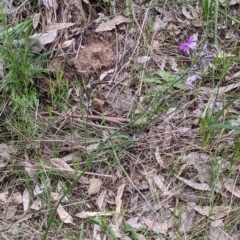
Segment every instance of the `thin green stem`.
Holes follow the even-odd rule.
[[[215,4],[214,17],[214,42],[216,46],[218,43],[217,34],[218,36],[218,16],[219,4],[219,0],[215,0]]]

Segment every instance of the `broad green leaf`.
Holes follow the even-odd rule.
[[[156,77],[146,74],[143,81],[147,83],[151,83],[162,84],[164,83],[157,77]]]
[[[176,83],[172,86],[179,89],[185,89],[187,87],[185,83],[179,82]]]
[[[179,76],[174,75],[169,72],[160,70],[159,71],[158,69],[157,74],[166,81],[168,82],[172,82],[177,80],[178,77],[179,79]]]
[[[240,132],[240,128],[224,124],[212,124],[208,127],[211,128],[215,128],[224,129],[233,130],[237,132]]]

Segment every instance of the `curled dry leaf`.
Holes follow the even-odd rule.
[[[129,211],[130,212],[134,211],[138,206],[139,196],[139,194],[134,194],[136,195],[132,195],[131,199],[131,203]]]
[[[59,200],[62,196],[63,195],[57,192],[51,192],[50,195],[53,201],[58,202],[56,201],[60,201]],[[65,196],[61,202],[64,203],[70,202],[69,201],[69,200],[67,196]]]
[[[74,169],[69,166],[65,161],[60,158],[51,158],[50,160],[51,164],[55,166],[57,170],[58,170],[64,173],[69,175],[74,176],[76,175]]]
[[[182,7],[182,13],[187,19],[192,20],[195,18],[191,15],[191,13],[187,8],[185,5]]]
[[[93,224],[93,228],[92,239],[97,240],[102,240],[101,233],[101,227],[97,224]]]
[[[164,134],[164,147],[167,148],[171,145],[172,137],[172,129],[170,125],[168,124],[165,129]]]
[[[206,206],[195,205],[194,203],[189,203],[189,206],[193,208],[196,211],[202,215],[206,216],[210,216],[208,217],[213,220],[220,219],[224,217],[229,213],[231,207],[222,205],[220,206],[216,206],[212,207]]]
[[[230,76],[226,76],[225,79],[228,80],[232,80],[240,77],[240,71],[237,72]]]
[[[163,234],[166,235],[168,230],[168,223],[165,221],[164,221],[161,223],[157,222],[154,218],[154,220],[149,220],[145,218],[142,219],[142,220],[144,223],[149,229],[150,230],[154,232],[159,234]]]
[[[38,169],[38,166],[36,166],[27,161],[24,161],[22,164],[24,167],[26,171],[30,177],[33,177],[35,173]]]
[[[96,205],[97,205],[99,210],[103,210],[105,207],[106,203],[105,199],[107,191],[105,190],[103,190],[100,194],[96,200]]]
[[[23,208],[24,212],[28,210],[30,205],[30,198],[29,193],[27,189],[25,189],[23,193]]]
[[[102,181],[100,179],[94,178],[90,180],[90,185],[88,190],[88,194],[90,195],[98,193],[102,185]]]
[[[33,195],[36,196],[40,194],[44,191],[44,189],[40,189],[42,188],[38,186],[40,185],[36,184],[35,189],[34,187]]]
[[[156,146],[155,155],[155,157],[158,163],[161,167],[165,168],[165,166],[162,159],[160,155],[160,151],[159,146]]]
[[[51,164],[55,166],[57,170],[58,170],[64,173],[65,174],[66,174],[73,177],[76,176],[76,171],[74,171],[74,169],[69,166],[63,159],[59,158],[51,158],[50,160]],[[83,183],[87,183],[89,182],[87,178],[82,176],[79,180],[79,182]],[[79,171],[78,174],[80,174]]]
[[[119,16],[116,16],[111,20],[104,22],[99,25],[95,31],[96,32],[110,31],[112,30],[118,25],[122,23],[127,23],[131,22],[131,19],[125,17],[121,15],[117,15]]]
[[[153,30],[156,32],[160,30],[165,28],[167,26],[168,22],[168,21],[163,20],[165,19],[161,20],[160,16],[156,16],[155,18],[154,27],[153,25]]]
[[[41,199],[36,199],[32,204],[30,207],[32,210],[36,210],[37,211],[41,209],[42,207],[42,203]]]
[[[120,239],[123,239],[122,231],[121,229],[122,223],[124,216],[120,215],[114,215],[110,224],[110,227],[112,231],[113,231],[115,236]]]
[[[94,143],[96,144],[91,144],[85,147],[86,151],[89,152],[94,151],[92,150],[97,150],[99,145],[99,143]]]
[[[129,219],[126,221],[131,227],[132,227],[136,229],[140,229],[144,228],[144,225],[140,222],[139,221],[139,217],[134,217]]]
[[[75,225],[73,222],[73,218],[69,215],[69,212],[68,214],[64,208],[63,208],[61,204],[60,204],[57,209],[57,212],[59,216],[63,223],[69,223]]]
[[[200,17],[199,16],[197,9],[190,4],[188,6],[191,10],[192,15],[195,19]]]
[[[101,81],[109,74],[114,72],[114,69],[109,69],[111,70],[106,71],[101,74],[99,80],[100,78],[100,82]]]
[[[51,43],[56,39],[57,35],[57,30],[53,30],[46,33],[43,33],[35,34],[29,37],[29,40],[31,40],[31,43],[34,43],[34,41],[39,41],[39,43],[43,46],[47,44]]]
[[[33,16],[33,28],[36,29],[39,23],[40,17],[41,16],[40,13],[35,13]]]
[[[5,205],[8,201],[8,196],[9,192],[7,191],[5,192],[0,193],[0,205]]]
[[[53,201],[58,201],[61,197],[61,195],[59,193],[55,192],[51,192],[50,195]]]
[[[193,224],[195,216],[195,211],[191,208],[188,207],[184,209],[182,214],[181,215],[181,225],[179,229],[179,230],[181,233],[190,232],[193,226]]]
[[[219,49],[218,51],[214,53],[214,57],[217,58],[222,58],[231,57],[235,57],[235,55],[231,53],[227,53],[222,50]]]
[[[196,169],[198,173],[197,177],[200,182],[203,183],[211,184],[212,180],[211,168],[210,164],[207,164],[203,162],[198,164],[193,165],[195,169]]]
[[[168,195],[170,195],[170,191],[168,191],[168,187],[164,184],[164,178],[162,176],[158,176],[157,174],[153,176],[154,182],[157,187],[162,190],[163,194],[163,196]]]
[[[119,213],[121,212],[122,200],[123,192],[126,185],[127,184],[122,184],[118,189],[116,199],[116,212]]]
[[[164,16],[163,21],[170,22],[176,22],[176,18],[174,14],[171,12],[167,11],[162,7],[155,7],[155,10],[159,12],[160,14]]]
[[[45,45],[49,43],[51,43],[56,39],[57,35],[57,30],[54,30],[47,33],[45,33],[35,34],[31,36],[27,39],[14,40],[13,42],[15,46],[21,47],[26,45],[30,46],[30,50],[35,52],[39,52],[43,50]]]
[[[237,187],[234,179],[227,179],[224,183],[225,188],[235,196],[239,198],[240,198],[240,189],[238,186]]]
[[[235,31],[235,27],[231,27],[228,31],[226,35],[226,39],[232,39],[233,40],[234,39],[236,35]]]
[[[75,25],[77,23],[55,23],[50,25],[49,24],[46,28],[48,33],[49,32],[55,31],[63,29],[68,28]]]
[[[0,144],[0,158],[1,156],[4,160],[5,159],[9,160],[10,158],[10,154],[13,154],[17,152],[12,148],[14,147],[9,146],[6,144]]]
[[[15,215],[17,211],[18,205],[11,205],[7,207],[4,213],[4,220],[8,220],[12,219]]]
[[[182,181],[189,186],[195,189],[205,191],[211,191],[211,189],[209,185],[205,183],[196,183],[190,180],[185,179],[181,177],[175,175],[178,179]]]
[[[192,152],[185,156],[184,156],[182,161],[187,163],[187,165],[191,165],[197,170],[198,174],[198,180],[202,183],[206,183],[210,184],[212,179],[211,172],[210,158],[208,154],[197,152]]]
[[[210,158],[208,154],[197,152],[192,152],[187,155],[183,157],[182,161],[185,163],[189,164],[193,164],[193,165],[200,162],[204,161],[208,161]]]
[[[15,194],[14,192],[12,199],[11,200],[12,204],[19,204],[23,203],[23,197],[21,193],[20,192],[16,192]]]
[[[79,218],[84,219],[92,217],[101,216],[111,216],[117,213],[115,212],[87,212],[83,211],[79,213],[75,215],[75,216]]]
[[[240,82],[238,81],[237,83],[229,84],[229,85],[214,89],[214,93],[217,94],[222,95],[220,94],[224,94],[236,88],[240,87]]]
[[[92,238],[95,240],[102,240],[101,236],[100,235],[101,231],[101,227],[99,225],[95,224],[93,224],[93,229]]]
[[[202,27],[206,25],[206,21],[205,23],[202,19],[195,19],[191,21],[192,25],[196,27]]]
[[[48,9],[52,8],[54,5],[53,4],[53,0],[40,0],[41,3]]]
[[[62,48],[69,48],[75,41],[75,39],[69,39],[71,40],[67,40],[65,41],[61,44]]]
[[[74,161],[74,160],[78,159],[79,153],[80,155],[79,151],[77,151],[72,153],[71,153],[63,157],[62,158],[63,161],[67,163],[68,162]]]
[[[137,119],[133,124],[137,125],[146,124],[148,120],[148,118],[147,117],[144,117]]]
[[[64,193],[63,191],[64,187],[62,181],[58,181],[58,183],[57,187],[56,192],[51,192],[50,195],[53,200],[53,201],[57,201],[62,197]],[[68,203],[69,201],[68,195],[65,195],[63,199],[62,198],[62,203]]]
[[[229,0],[231,1],[227,0],[220,0],[218,1],[222,4],[220,5],[226,6],[227,5],[228,6],[238,4],[240,3],[240,0]]]
[[[209,233],[209,238],[212,240],[225,240],[226,238],[225,232],[220,228],[224,226],[223,220],[221,219],[216,220],[212,221],[210,226]],[[235,238],[231,238],[234,239],[235,239]],[[230,236],[232,237],[232,235]]]

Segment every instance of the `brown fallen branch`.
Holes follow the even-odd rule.
[[[52,111],[52,113],[57,115],[59,116],[72,117],[79,122],[87,124],[90,126],[102,128],[115,129],[117,128],[115,127],[109,127],[107,126],[97,125],[93,123],[86,122],[86,120],[93,120],[110,122],[118,124],[130,123],[130,119],[126,118],[113,117],[103,116],[87,115],[73,114],[70,113],[66,114],[62,114],[55,111]],[[48,112],[42,112],[41,115],[48,115]]]
[[[79,118],[75,118],[74,120],[84,124],[86,124],[90,126],[99,128],[108,129],[115,130],[119,128],[116,127],[104,126],[88,122],[83,120]]]
[[[85,115],[84,118],[90,120],[95,120],[102,121],[111,122],[119,124],[128,123],[130,122],[130,120],[126,118],[111,117],[103,116],[87,115]],[[74,117],[81,118],[81,115],[77,114],[74,114],[70,116]]]

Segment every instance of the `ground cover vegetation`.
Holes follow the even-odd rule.
[[[0,1],[0,218],[0,239],[55,239],[64,240],[87,239],[142,239],[225,239],[239,239],[240,219],[239,201],[240,197],[240,135],[240,96],[239,92],[240,62],[239,41],[240,9],[239,0],[210,0],[176,1],[148,0],[70,0],[32,0]]]

